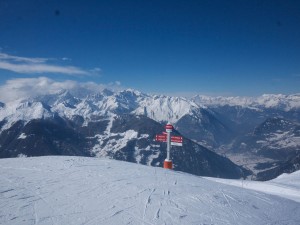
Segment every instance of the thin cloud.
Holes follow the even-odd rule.
[[[71,61],[72,59],[67,57],[63,57],[62,60],[65,61]]]
[[[92,75],[96,75],[101,73],[103,71],[99,68],[98,67],[94,68],[90,70],[89,71],[90,74]]]
[[[108,84],[98,84],[94,82],[79,82],[71,80],[60,81],[56,81],[52,79],[45,77],[39,77],[37,78],[22,78],[7,80],[5,84],[0,87],[0,102],[7,102],[16,100],[25,99],[41,95],[52,94],[58,93],[62,90],[68,90],[72,94],[77,97],[84,97],[89,94],[92,94],[100,92],[105,88],[113,90],[121,90],[122,88],[120,82],[116,82]]]
[[[70,75],[89,75],[91,74],[87,71],[82,70],[78,68],[69,66],[64,67],[62,66],[58,66],[43,64],[17,64],[6,62],[0,62],[0,68],[18,73],[32,74],[33,73],[58,73]]]
[[[91,70],[84,70],[80,68],[72,66],[60,66],[47,63],[51,59],[41,58],[29,58],[9,55],[4,53],[0,53],[0,69],[8,70],[16,73],[27,74],[34,74],[53,73],[66,74],[64,75],[77,76],[98,75],[102,69],[98,68],[95,68]]]
[[[1,62],[3,60],[8,60],[18,62],[36,63],[43,63],[49,60],[50,59],[42,58],[31,58],[15,56],[9,55],[4,53],[0,53],[0,58]]]

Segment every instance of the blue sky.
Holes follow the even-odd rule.
[[[287,94],[300,92],[300,1],[296,0],[238,0],[234,1],[200,0],[171,1],[115,0],[106,1],[88,0],[73,1],[59,0],[2,0],[0,4],[0,84],[4,85],[9,80],[20,78],[29,78],[46,77],[58,81],[73,80],[79,82],[92,82],[104,84],[120,82],[122,87],[134,88],[144,92],[176,94],[241,95],[254,96],[266,93],[280,93]]]

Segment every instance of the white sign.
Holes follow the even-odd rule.
[[[171,145],[176,146],[182,146],[182,141],[181,143],[177,142],[171,142]]]

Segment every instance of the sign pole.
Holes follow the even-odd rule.
[[[170,155],[171,141],[171,132],[169,132],[171,131],[167,132],[167,158],[166,158],[169,162],[170,160]]]
[[[170,156],[171,140],[171,133],[173,129],[173,126],[169,123],[168,123],[165,128],[166,128],[167,136],[167,157],[164,162],[164,168],[168,169],[172,169],[173,168],[172,163]]]

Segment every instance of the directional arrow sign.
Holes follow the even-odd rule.
[[[180,136],[171,136],[171,145],[176,146],[182,146],[183,138]],[[160,134],[156,135],[155,140],[161,142],[167,142],[167,136],[164,132],[163,134]]]
[[[171,136],[171,145],[178,146],[182,146],[182,144],[183,140],[181,136]]]
[[[156,135],[155,139],[156,141],[165,142],[167,141],[167,135],[161,134],[157,134],[159,135]]]
[[[183,143],[182,142],[182,137],[180,136],[171,136],[171,142]]]

